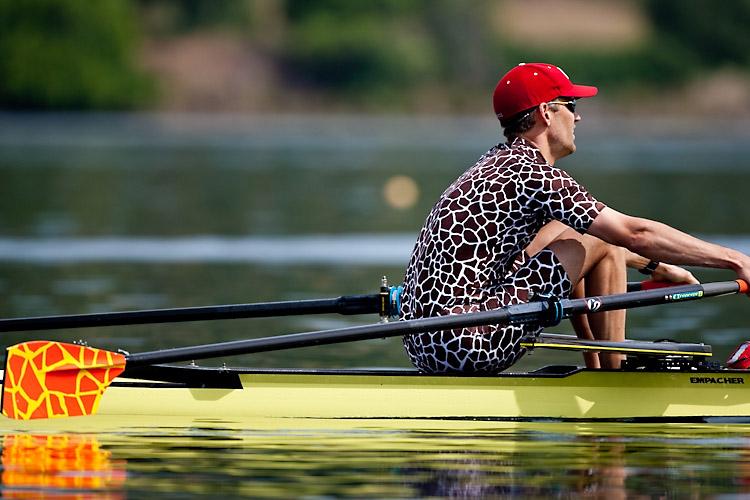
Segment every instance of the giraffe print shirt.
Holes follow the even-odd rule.
[[[582,233],[586,231],[604,207],[564,171],[548,164],[538,149],[525,139],[517,138],[511,142],[493,147],[446,189],[431,211],[419,235],[406,271],[402,299],[402,317],[406,319],[452,314],[456,306],[484,302],[497,286],[507,281],[524,250],[544,225],[553,220],[558,220]],[[407,337],[404,342],[412,361],[417,353]]]

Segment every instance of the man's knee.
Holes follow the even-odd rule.
[[[622,247],[617,246],[613,245],[609,245],[610,248],[610,252],[617,261],[625,265],[628,250]]]
[[[607,260],[613,264],[625,266],[627,250],[625,248],[613,245],[605,242],[601,240],[598,240],[601,242],[603,255],[602,260]]]
[[[627,251],[625,248],[610,244],[594,236],[588,235],[584,235],[584,244],[588,251],[599,256],[598,260],[602,260],[606,259],[613,262],[620,262],[624,265],[626,259]]]
[[[571,280],[575,285],[582,278],[594,270],[614,269],[620,267],[625,268],[627,250],[623,248],[612,245],[600,239],[590,235],[581,235],[571,229],[550,244],[548,248],[553,251],[562,264]]]

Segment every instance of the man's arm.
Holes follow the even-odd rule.
[[[692,273],[681,267],[663,262],[660,262],[651,275],[652,280],[677,283],[688,283],[695,284],[699,283]],[[646,267],[652,261],[649,258],[638,255],[626,249],[626,264],[629,268],[640,270]]]
[[[650,220],[626,215],[606,207],[596,218],[589,228],[588,233],[614,245],[625,247],[632,252],[651,259],[679,265],[689,265],[733,270],[742,279],[750,283],[750,257],[738,251],[703,241],[673,228],[665,224]]]

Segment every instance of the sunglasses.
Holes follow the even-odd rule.
[[[562,105],[568,109],[571,113],[575,114],[576,112],[576,105],[577,101],[578,100],[575,99],[568,101],[551,101],[546,104],[558,104]]]

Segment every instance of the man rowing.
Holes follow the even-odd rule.
[[[554,166],[556,161],[576,151],[574,130],[581,117],[576,111],[576,99],[596,96],[597,87],[573,84],[561,68],[545,63],[518,64],[499,80],[493,95],[493,105],[508,142],[493,147],[448,187],[431,210],[418,237],[405,274],[402,307],[403,319],[459,314],[487,310],[546,297],[565,298],[626,292],[626,267],[635,268],[662,281],[698,283],[693,275],[677,265],[687,265],[731,269],[742,279],[750,281],[750,256],[700,240],[659,222],[625,215],[596,200],[588,191],[564,171]],[[500,326],[492,325],[404,336],[404,346],[414,366],[427,373],[498,373],[513,364],[522,354],[521,337],[541,331],[538,325]],[[618,341],[625,339],[625,310],[579,316],[572,322],[579,338]],[[586,357],[588,367],[619,368],[621,354],[599,354]]]

